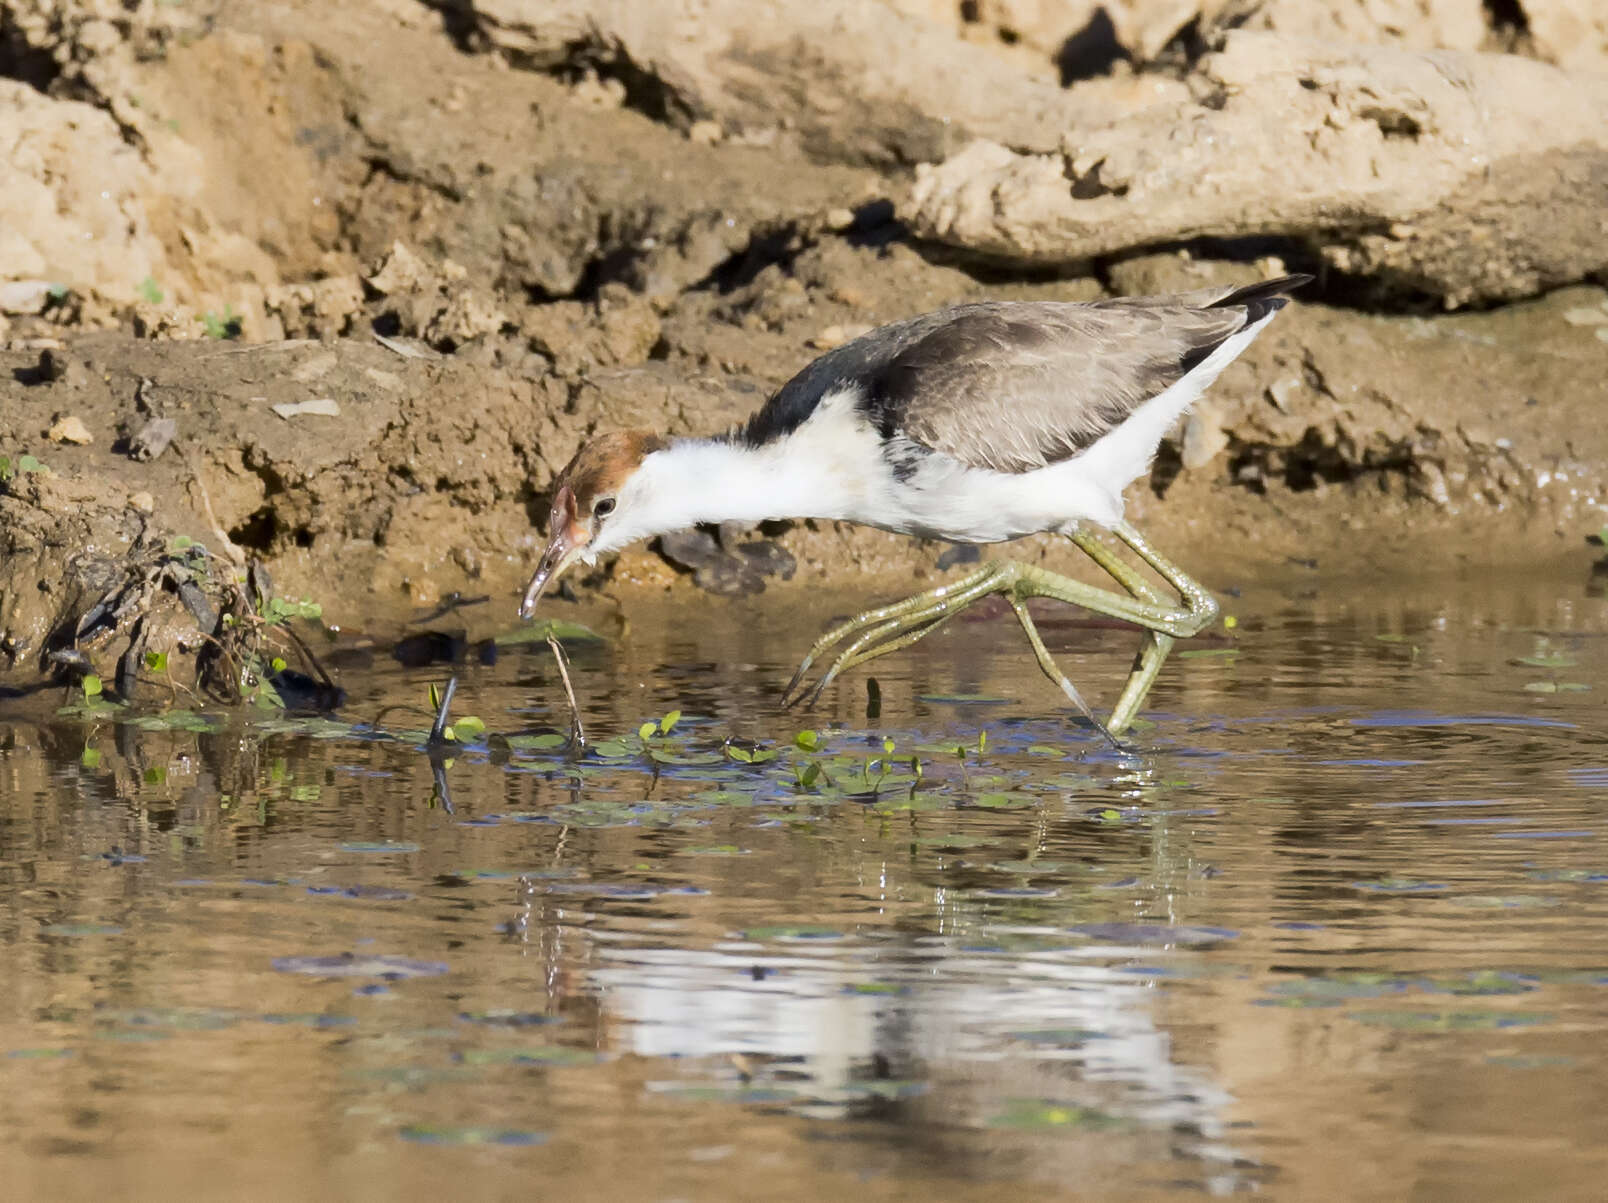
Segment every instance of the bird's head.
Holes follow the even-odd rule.
[[[668,444],[652,432],[637,430],[600,435],[586,442],[555,480],[547,546],[524,594],[520,615],[529,618],[543,592],[577,559],[589,565],[603,554],[659,532],[655,526],[651,490],[639,471],[648,457]]]

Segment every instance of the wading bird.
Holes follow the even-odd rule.
[[[817,358],[777,392],[745,425],[720,437],[667,439],[649,431],[610,432],[587,441],[555,481],[548,544],[524,595],[521,616],[530,616],[544,590],[577,559],[585,563],[639,540],[700,524],[810,518],[847,521],[916,536],[972,544],[1001,542],[1040,532],[1063,533],[1121,587],[1122,593],[1080,582],[1038,566],[1002,559],[907,600],[868,611],[827,632],[811,649],[784,693],[784,700],[814,699],[843,670],[912,644],[985,595],[1000,593],[1014,610],[1043,672],[1095,726],[1113,737],[1131,724],[1175,639],[1196,634],[1215,618],[1218,606],[1206,590],[1162,556],[1124,518],[1124,489],[1148,469],[1163,435],[1286,303],[1285,295],[1312,277],[1292,274],[1249,286],[1083,303],[1001,302],[966,304],[882,327]],[[1026,608],[1030,598],[1053,598],[1145,629],[1135,663],[1109,718],[1103,726],[1050,656]],[[1089,529],[1108,530],[1177,592],[1181,605],[1165,600],[1145,576]],[[836,652],[812,690],[798,691],[812,665]]]

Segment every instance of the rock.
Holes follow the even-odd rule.
[[[1028,149],[1051,150],[1065,121],[1066,98],[1051,81],[1024,77],[993,54],[958,40],[934,23],[861,0],[813,0],[809,5],[780,0],[474,0],[468,5],[482,35],[516,64],[545,71],[605,65],[611,74],[638,77],[653,94],[652,105],[685,130],[705,120],[740,138],[782,129],[815,155],[848,162],[896,163],[935,160],[970,137],[985,137]]]
[[[1570,69],[1602,72],[1608,69],[1608,9],[1598,0],[1523,0],[1521,9],[1531,44],[1539,57]]]
[[[94,437],[81,418],[74,415],[66,415],[58,418],[48,429],[46,436],[50,441],[57,443],[68,443],[76,445],[88,445],[94,442]]]
[[[1056,153],[1020,153],[996,142],[979,141],[935,168],[922,167],[903,213],[915,234],[1017,267],[1077,264],[1150,246],[1208,238],[1275,238],[1320,257],[1336,272],[1373,279],[1388,294],[1434,296],[1450,307],[1529,296],[1608,268],[1603,215],[1608,207],[1608,77],[1574,75],[1515,56],[1345,47],[1239,30],[1189,80],[1198,100],[1147,107],[1123,121],[1068,128]]]
[[[57,286],[46,280],[10,280],[0,282],[0,312],[19,315],[32,315],[42,312]]]
[[[438,273],[401,241],[395,241],[381,267],[365,279],[370,287],[385,295],[410,293],[437,286]]]
[[[1229,437],[1223,429],[1216,408],[1208,398],[1195,405],[1185,422],[1181,448],[1181,460],[1183,468],[1188,471],[1196,471],[1204,467],[1217,457],[1229,445]]]
[[[6,164],[6,180],[0,194],[0,307],[15,312],[38,312],[50,295],[45,279],[122,304],[135,302],[141,282],[163,276],[167,270],[166,252],[152,228],[143,198],[158,191],[155,179],[137,151],[124,142],[110,114],[83,103],[51,99],[15,80],[0,79],[0,161]]]
[[[149,419],[129,438],[127,454],[137,462],[147,462],[157,458],[169,447],[177,432],[177,424],[174,419],[162,417]]]
[[[339,417],[341,412],[339,405],[335,400],[327,398],[320,398],[302,401],[278,403],[269,407],[281,418],[288,420],[304,415],[334,417]]]

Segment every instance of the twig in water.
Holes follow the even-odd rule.
[[[545,640],[553,652],[560,672],[571,714],[571,743],[574,750],[583,751],[585,747],[585,738],[579,710],[568,669],[567,658],[558,640],[550,632]]]
[[[429,737],[429,743],[433,745],[443,742],[445,729],[448,724],[449,709],[457,687],[456,676],[451,676],[441,692],[438,709]]]

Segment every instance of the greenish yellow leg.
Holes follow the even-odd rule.
[[[811,647],[783,692],[783,705],[790,705],[799,700],[793,696],[811,667],[822,655],[845,639],[886,626],[895,631],[904,631],[911,623],[920,624],[930,620],[933,610],[943,613],[951,612],[964,596],[966,605],[990,590],[978,586],[992,586],[997,566],[989,564],[954,582],[889,605],[866,611],[827,632]],[[851,657],[866,641],[864,635],[849,647]],[[839,672],[847,665],[834,664]]]
[[[1141,707],[1175,641],[1173,636],[1146,629],[1129,675],[1108,719],[1108,728],[1114,735],[1126,731]],[[1160,603],[1160,597],[1134,568],[1119,557],[1095,535],[1080,529],[1069,534],[1071,540],[1134,597],[1152,603]]]
[[[1217,605],[1205,589],[1156,552],[1138,531],[1125,522],[1113,527],[1113,533],[1181,595],[1182,606],[1168,605],[1141,575],[1097,538],[1079,529],[1070,533],[1070,539],[1128,592],[1126,596],[1033,566],[1009,561],[989,564],[951,584],[864,613],[831,630],[815,643],[784,692],[784,704],[814,698],[843,671],[909,645],[931,633],[956,613],[990,593],[1003,594],[1016,613],[1042,670],[1108,738],[1127,728],[1141,706],[1176,638],[1194,635],[1216,617]],[[1139,625],[1147,634],[1108,724],[1101,726],[1075,688],[1054,663],[1024,605],[1032,597],[1050,598]],[[848,639],[814,688],[794,696],[813,663]]]
[[[1062,689],[1065,694],[1094,727],[1113,743],[1117,742],[1112,731],[1098,719],[1077,690],[1055,662],[1045,646],[1028,611],[1025,603],[1008,594],[1007,599],[1029,641],[1042,672]]]

